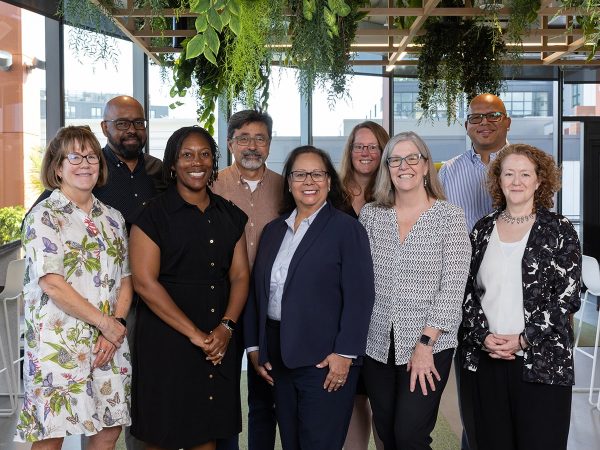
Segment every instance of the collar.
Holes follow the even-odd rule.
[[[307,218],[303,220],[303,222],[307,222],[308,227],[312,224],[316,217],[323,208],[327,205],[327,200],[320,208],[308,217]],[[294,225],[298,210],[295,208],[291,213],[290,215],[285,221],[289,228],[294,229]]]
[[[469,154],[471,161],[475,162],[476,161],[481,161],[481,156],[477,153],[476,152],[472,144],[469,151]],[[508,139],[504,146],[499,149],[495,152],[490,153],[490,161],[493,161],[501,151],[509,145]]]
[[[72,212],[75,208],[80,209],[58,188],[52,192],[47,201],[49,201],[52,209],[61,210],[67,212]],[[101,209],[101,204],[99,200],[91,193],[93,201],[91,210],[90,215],[93,215],[94,211]]]
[[[235,174],[239,184],[245,184],[248,180],[244,179],[235,162],[230,165],[231,166]],[[263,172],[261,178],[258,180],[249,180],[252,181],[258,181],[258,185],[263,184],[263,182],[265,178],[267,173],[267,169],[266,164],[263,164]]]
[[[176,183],[174,183],[169,186],[165,192],[166,206],[167,211],[174,213],[183,208],[188,207],[197,208],[196,205],[191,204],[185,201],[178,192],[176,187]],[[214,207],[217,207],[216,197],[207,186],[207,192],[209,196],[209,204],[205,211],[205,212]]]
[[[103,148],[103,152],[107,161],[118,167],[124,164],[126,168],[128,168],[127,164],[118,158],[112,150],[108,144]],[[144,159],[145,155],[142,150],[138,155],[138,161],[136,165],[134,170],[139,170],[137,169],[144,166]]]

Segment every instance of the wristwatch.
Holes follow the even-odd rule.
[[[127,324],[125,319],[121,317],[115,317],[115,319],[121,323],[124,327],[127,327]]]
[[[419,343],[424,345],[426,346],[433,347],[435,343],[434,339],[427,335],[423,334],[420,336]]]
[[[233,320],[227,318],[223,318],[220,322],[222,325],[230,331],[232,332],[235,330],[236,324]]]

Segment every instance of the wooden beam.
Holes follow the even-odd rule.
[[[543,59],[543,64],[547,65],[551,64],[557,61],[564,56],[572,53],[576,51],[585,45],[585,40],[583,37],[576,40],[569,44],[567,50],[563,51],[559,51],[552,54]]]

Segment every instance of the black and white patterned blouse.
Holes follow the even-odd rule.
[[[531,230],[522,261],[523,300],[525,323],[525,337],[531,345],[524,353],[523,381],[562,385],[574,385],[573,354],[573,332],[568,315],[576,312],[580,306],[581,249],[577,233],[567,218],[539,207],[535,222]],[[465,368],[476,372],[484,340],[489,333],[488,324],[480,302],[482,288],[477,285],[476,277],[488,244],[493,229],[500,211],[496,211],[478,221],[471,235],[473,250],[470,273],[464,300],[461,336],[461,346]]]
[[[407,364],[425,325],[443,330],[433,349],[434,353],[457,346],[457,331],[461,318],[461,304],[468,272],[471,249],[463,209],[444,201],[437,200],[431,207],[421,215],[401,244],[394,208],[381,207],[371,203],[364,206],[359,219],[368,232],[375,273],[375,302],[369,329],[366,354],[380,362],[387,362],[390,343],[390,333],[393,326],[395,350],[395,365]]]

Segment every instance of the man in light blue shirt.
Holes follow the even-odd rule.
[[[487,167],[490,161],[494,160],[498,151],[502,149],[507,143],[507,133],[511,123],[502,100],[493,94],[481,94],[473,99],[470,104],[465,127],[472,144],[471,149],[453,158],[445,163],[439,171],[439,176],[445,190],[448,201],[464,208],[468,228],[470,231],[478,220],[492,211],[492,202],[486,186],[487,176]]]
[[[468,229],[472,230],[477,221],[493,210],[492,201],[487,188],[487,171],[489,162],[494,160],[498,152],[507,145],[507,133],[510,127],[511,121],[506,112],[505,105],[499,97],[487,93],[474,97],[470,104],[465,127],[472,144],[471,149],[447,161],[439,171],[439,176],[444,188],[448,201],[462,207],[465,213]],[[461,450],[478,450],[475,438],[473,403],[471,395],[472,373],[462,369],[462,363],[458,348],[454,360],[459,398],[459,405],[463,427]],[[461,335],[459,331],[459,347]]]

